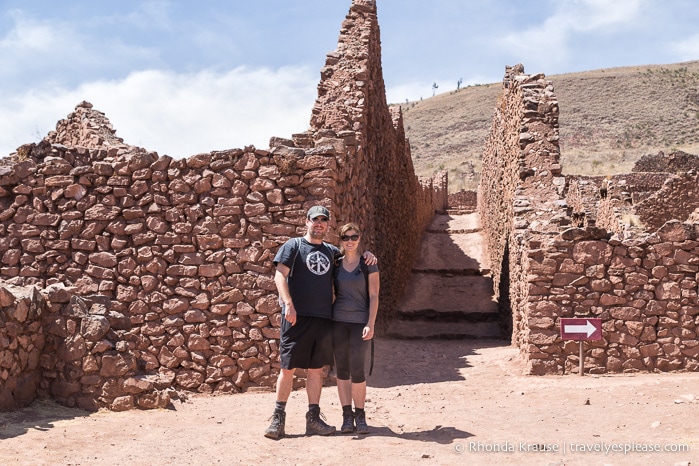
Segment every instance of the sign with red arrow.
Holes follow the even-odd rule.
[[[600,318],[560,318],[560,335],[562,339],[569,340],[602,340],[602,322]]]

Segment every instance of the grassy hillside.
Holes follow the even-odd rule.
[[[699,155],[699,60],[677,64],[624,67],[547,76],[553,83],[560,110],[561,160],[565,174],[612,174],[629,172],[636,161],[643,155],[679,150]],[[466,87],[419,101],[402,104],[406,134],[410,141],[414,165],[418,176],[428,176],[444,168],[449,171],[450,191],[476,188],[481,167],[481,153],[502,83]]]

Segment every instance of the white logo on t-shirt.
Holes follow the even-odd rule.
[[[329,271],[330,265],[330,261],[326,255],[319,251],[314,251],[307,256],[306,261],[307,268],[312,272],[317,275],[323,275]]]

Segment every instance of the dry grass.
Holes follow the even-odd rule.
[[[565,174],[605,175],[629,172],[640,156],[664,151],[679,150],[699,155],[699,60],[677,64],[624,67],[548,76],[553,83],[560,110],[561,160]],[[467,87],[416,102],[402,104],[406,134],[410,140],[414,166],[418,176],[428,176],[442,169],[449,170],[450,192],[477,187],[481,165],[481,153],[501,88],[501,83]]]

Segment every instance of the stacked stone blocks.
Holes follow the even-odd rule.
[[[578,371],[578,342],[560,338],[560,319],[567,317],[593,317],[603,319],[603,340],[584,342],[585,370],[590,373],[686,370],[699,371],[699,303],[697,299],[699,260],[696,224],[683,222],[697,205],[690,185],[696,185],[696,175],[638,174],[601,178],[561,176],[558,145],[558,110],[552,84],[541,75],[526,75],[520,65],[507,69],[501,99],[485,149],[479,204],[493,265],[495,285],[502,301],[509,304],[512,315],[512,341],[518,346],[529,374],[569,373]]]
[[[326,205],[333,213],[328,241],[336,240],[336,227],[351,220],[363,225],[365,246],[375,252],[383,269],[380,324],[389,318],[410,270],[422,229],[429,222],[438,199],[446,199],[446,185],[421,184],[414,173],[399,111],[390,112],[385,100],[375,2],[354,0],[341,34],[337,51],[327,57],[310,130],[286,138],[272,137],[268,151],[251,147],[204,153],[178,160],[123,143],[105,116],[84,101],[39,144],[27,144],[0,164],[0,278],[9,285],[39,289],[46,311],[26,325],[19,325],[14,310],[0,327],[0,367],[11,366],[0,373],[7,380],[17,380],[28,372],[36,390],[21,400],[8,401],[4,408],[22,405],[36,396],[51,397],[64,404],[91,410],[163,407],[186,392],[231,393],[254,387],[273,387],[279,370],[278,343],[281,316],[274,280],[273,258],[280,244],[305,232],[305,211],[314,204]]]

